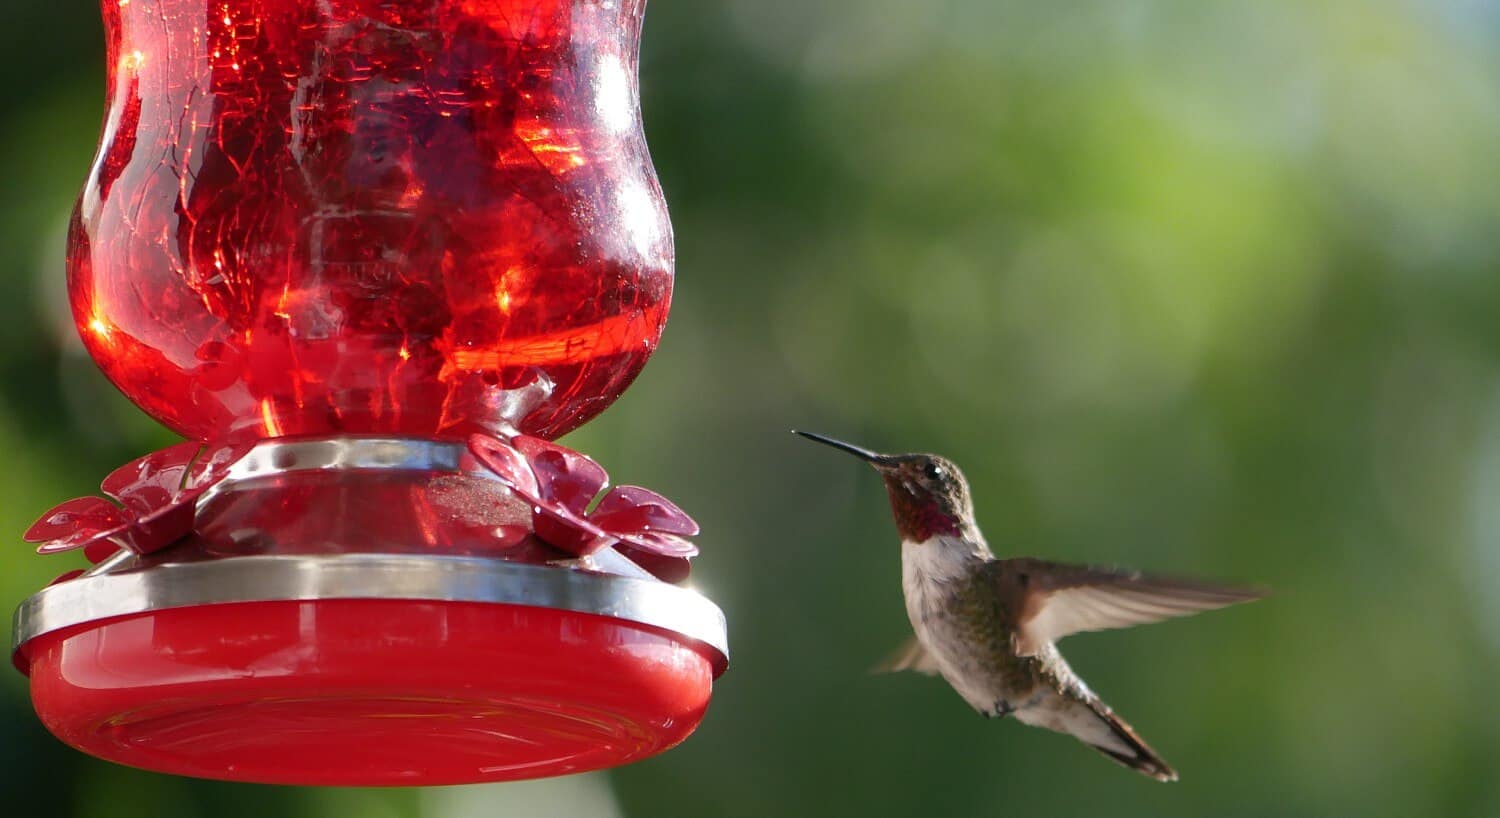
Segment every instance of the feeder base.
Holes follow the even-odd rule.
[[[188,604],[96,619],[44,631],[25,641],[17,660],[30,671],[33,703],[45,725],[64,742],[100,758],[160,772],[237,781],[307,785],[437,785],[535,778],[604,768],[636,761],[674,746],[695,730],[703,715],[723,656],[716,648],[669,628],[633,621],[661,616],[662,602],[683,601],[690,592],[659,583],[500,563],[492,570],[535,572],[578,590],[602,583],[616,601],[617,613],[583,612],[562,607],[459,600],[317,598]],[[218,570],[237,568],[251,581],[268,572],[224,561],[174,568]],[[639,602],[662,591],[653,613]],[[128,574],[72,581],[129,580]],[[33,622],[59,615],[42,607]],[[360,560],[350,557],[322,559],[325,564]],[[579,597],[574,608],[597,604]]]

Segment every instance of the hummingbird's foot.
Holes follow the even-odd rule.
[[[995,703],[993,711],[987,715],[996,718],[1002,718],[1014,712],[1016,708],[1005,700],[1000,700]]]

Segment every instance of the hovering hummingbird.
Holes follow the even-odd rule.
[[[1176,781],[1177,773],[1075,675],[1053,643],[1066,635],[1149,623],[1258,599],[1264,591],[1146,576],[1131,572],[1063,564],[1028,558],[996,559],[976,524],[969,486],[953,462],[932,454],[882,455],[818,434],[795,433],[857,456],[872,465],[885,481],[902,545],[902,581],[907,611],[916,636],[877,670],[908,670],[941,675],[968,704],[987,717],[1013,716],[1022,723],[1071,735],[1117,762],[1160,781]]]

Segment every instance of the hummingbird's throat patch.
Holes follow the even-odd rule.
[[[887,486],[895,522],[902,540],[909,542],[924,542],[938,535],[957,535],[962,531],[959,521],[949,514],[938,501],[919,489],[915,490],[904,480],[888,480]]]

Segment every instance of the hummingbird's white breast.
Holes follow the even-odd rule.
[[[950,535],[938,535],[921,542],[902,542],[902,582],[908,616],[918,640],[937,664],[940,674],[971,706],[982,713],[993,714],[1007,698],[994,662],[972,639],[967,622],[953,604],[962,583],[967,582],[991,557],[988,547],[978,538],[972,540]]]
[[[915,625],[918,618],[924,618],[937,608],[947,605],[957,583],[966,579],[984,562],[984,557],[973,544],[960,538],[947,535],[938,535],[921,542],[902,541],[902,574],[903,588],[908,613]]]

